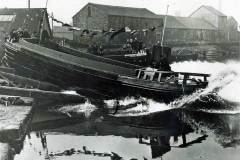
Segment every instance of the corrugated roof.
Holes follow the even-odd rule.
[[[89,5],[90,5],[95,7],[109,15],[116,15],[125,16],[136,17],[153,18],[157,18],[157,15],[155,14],[149,10],[145,8],[138,8],[128,7],[116,6],[106,5],[91,3],[86,4]]]
[[[17,15],[0,15],[0,21],[3,22],[9,22],[13,21],[16,16]]]

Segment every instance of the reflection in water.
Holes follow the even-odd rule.
[[[57,110],[71,116],[66,119],[53,118],[57,115],[49,115],[51,120],[47,120],[45,112],[41,114],[45,116],[37,116],[42,112],[36,111],[35,117],[39,123],[32,124],[33,131],[25,140],[24,147],[21,153],[15,157],[15,160],[42,160],[46,159],[63,160],[67,159],[74,160],[100,160],[104,159],[109,160],[132,160],[136,159],[141,160],[159,159],[172,160],[178,159],[188,160],[199,159],[238,160],[240,153],[240,115],[235,114],[240,112],[239,106],[240,102],[237,96],[240,93],[239,82],[240,77],[239,62],[230,62],[225,64],[219,63],[197,62],[184,62],[182,63],[176,63],[172,65],[173,70],[178,71],[210,73],[212,74],[209,85],[206,89],[181,98],[170,104],[160,103],[156,102],[151,99],[128,97],[118,101],[114,100],[93,104],[88,100],[85,104],[71,105],[62,107]],[[116,105],[120,107],[115,116],[106,114],[116,112]],[[84,114],[87,118],[83,117]]]
[[[113,152],[109,153],[99,153],[95,151],[92,151],[88,150],[86,146],[83,146],[81,151],[80,149],[76,150],[73,148],[60,153],[53,153],[49,154],[49,159],[54,159],[54,157],[61,156],[70,156],[74,154],[81,154],[90,155],[96,157],[108,157],[112,160],[119,160],[123,158],[121,157],[116,153]]]
[[[184,121],[189,124],[197,131],[208,133],[213,133],[216,139],[216,141],[224,147],[235,147],[240,145],[240,115],[232,115],[216,114],[212,114],[197,112],[184,112]]]
[[[86,121],[83,120],[73,125],[65,122],[65,127],[57,124],[64,122],[58,119],[49,123],[46,128],[39,128],[39,124],[36,132],[33,131],[30,136],[26,138],[25,142],[33,145],[25,146],[21,154],[16,156],[16,160],[24,159],[25,160],[31,159],[35,156],[36,159],[59,159],[61,157],[78,157],[84,159],[96,159],[103,158],[115,160],[120,159],[128,160],[132,159],[146,159],[163,158],[166,153],[170,152],[172,148],[180,148],[192,146],[196,143],[200,143],[207,138],[207,136],[195,137],[188,136],[188,134],[193,132],[192,128],[177,117],[178,114],[170,112],[165,112],[165,113],[148,116],[136,117],[124,117],[118,118],[110,116],[100,117],[102,120],[98,121],[99,117],[92,118]],[[60,128],[54,128],[54,126],[60,126]]]
[[[66,121],[72,122],[72,119],[58,120],[52,120],[47,124],[41,125],[37,124],[39,127],[32,127],[38,130],[32,132],[26,139],[23,151],[15,157],[15,160],[26,160],[37,159],[41,160],[48,159],[68,159],[72,160],[79,159],[89,160],[96,159],[124,160],[137,159],[141,160],[160,159],[174,159],[182,157],[178,159],[191,159],[195,158],[184,153],[189,150],[203,157],[201,150],[205,150],[208,158],[213,153],[219,151],[217,143],[224,147],[235,147],[239,146],[240,138],[240,130],[239,124],[240,116],[236,115],[225,115],[211,114],[200,112],[196,112],[180,110],[176,111],[169,111],[156,114],[152,114],[148,116],[130,117],[117,117],[111,116],[91,117],[89,120],[77,118],[79,122],[70,123]],[[208,152],[208,147],[212,148],[217,148],[217,151]],[[237,153],[235,153],[235,160],[236,158]],[[180,148],[185,148],[185,151]]]
[[[43,131],[38,131],[40,132],[36,132],[36,137],[41,139],[41,143],[44,150],[45,148],[46,150],[47,146],[46,136]]]

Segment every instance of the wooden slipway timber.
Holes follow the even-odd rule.
[[[16,87],[25,88],[36,88],[41,90],[50,91],[61,91],[61,88],[58,86],[47,82],[43,82],[38,80],[32,80],[34,79],[24,77],[14,74],[2,72],[0,70],[0,78],[1,78],[7,81],[12,85]]]
[[[67,94],[59,92],[50,91],[46,91],[35,89],[31,89],[12,87],[0,86],[0,94],[3,95],[18,96],[25,97],[29,97],[34,98],[40,100],[47,100],[61,102],[65,102],[80,103],[85,102],[85,97],[79,95]]]
[[[12,68],[6,67],[2,67],[1,65],[0,70],[0,72],[13,73],[11,74],[15,73],[15,70]]]
[[[185,94],[191,93],[197,89],[206,87],[208,74],[165,72],[153,70],[142,69],[138,66],[112,60],[94,55],[86,54],[82,54],[82,56],[76,56],[66,53],[67,51],[51,44],[50,48],[44,47],[39,45],[38,42],[32,43],[35,41],[22,39],[17,43],[5,42],[5,63],[17,70],[15,71],[24,75],[29,75],[33,78],[59,85],[63,87],[76,87],[100,91],[102,93],[113,96],[140,95],[146,96],[163,100],[171,100]],[[191,77],[202,77],[202,81],[198,81]],[[174,78],[174,83],[169,81]]]

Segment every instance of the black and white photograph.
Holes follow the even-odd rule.
[[[0,160],[239,160],[240,153],[240,0],[234,0],[0,0]]]

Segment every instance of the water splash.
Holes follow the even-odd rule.
[[[75,95],[79,95],[76,91],[72,90],[65,90],[63,91],[60,92],[64,94]]]
[[[226,63],[222,63],[218,62],[213,63],[197,61],[190,61],[185,62],[181,62],[175,63],[171,66],[174,71],[194,72],[201,73],[207,73],[211,74],[208,87],[205,89],[199,90],[192,94],[187,96],[184,96],[176,100],[169,104],[161,103],[155,101],[150,99],[143,98],[127,97],[121,101],[121,106],[131,105],[136,104],[133,107],[119,112],[116,116],[139,116],[146,115],[158,112],[162,112],[168,110],[176,109],[180,108],[211,113],[224,114],[236,114],[240,113],[240,97],[237,95],[240,95],[240,62],[230,61]],[[111,100],[106,103],[108,107],[112,107],[113,108],[116,103],[116,100]],[[143,104],[138,102],[144,100]]]
[[[107,108],[111,109],[115,107],[117,103],[120,107],[119,106],[120,110],[118,110],[118,114],[116,115],[117,117],[126,116],[139,116],[146,115],[157,112],[162,111],[171,110],[169,109],[174,109],[164,103],[160,103],[153,100],[142,97],[126,97],[118,101],[116,99],[112,100],[109,100],[105,101],[105,104]],[[122,111],[121,109],[122,107]]]
[[[66,105],[58,109],[59,112],[66,114],[69,116],[71,116],[72,113],[80,114],[82,113],[84,114],[86,118],[90,117],[92,112],[96,110],[98,108],[95,105],[91,104],[91,103],[88,99],[86,102],[82,104],[70,105]]]
[[[192,62],[174,63],[172,66],[173,70],[178,71],[183,70],[187,72],[192,72],[209,73],[213,76],[209,79],[209,83],[208,87],[204,90],[202,94],[213,92],[217,93],[222,99],[231,102],[239,103],[240,105],[240,99],[238,95],[240,94],[240,62],[234,61],[229,61],[226,63],[221,63],[217,62],[213,63],[205,62],[201,62],[197,61],[199,62]]]
[[[125,97],[124,99],[120,100],[115,99],[109,100],[104,100],[105,105],[109,108],[114,108],[117,104],[118,102],[118,105],[123,106],[127,106],[133,104],[135,104],[141,100],[141,98],[138,98],[138,99],[134,97]]]

